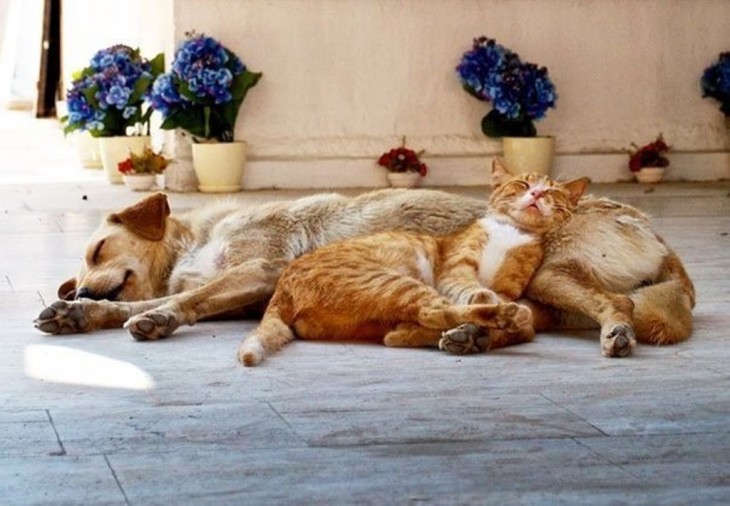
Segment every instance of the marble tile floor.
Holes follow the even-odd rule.
[[[54,298],[57,285],[77,269],[84,242],[106,212],[133,202],[140,196],[92,177],[69,177],[56,182],[5,180],[0,169],[0,389],[0,496],[2,504],[578,504],[727,504],[730,500],[730,202],[730,183],[635,185],[595,185],[594,192],[630,202],[653,214],[658,229],[683,258],[698,290],[694,335],[687,342],[671,347],[640,346],[632,359],[601,358],[596,331],[541,334],[533,343],[485,355],[456,357],[429,350],[399,350],[367,345],[296,342],[258,368],[244,369],[234,359],[238,343],[256,324],[252,321],[199,323],[159,342],[138,343],[120,329],[60,338],[41,335],[31,321]],[[232,198],[250,201],[290,198],[307,192],[242,192]],[[173,210],[197,206],[211,196],[170,194]],[[451,189],[478,196],[484,188]]]

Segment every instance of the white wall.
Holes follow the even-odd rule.
[[[72,74],[88,65],[90,59],[98,50],[116,44],[126,44],[132,47],[139,47],[143,55],[149,58],[173,46],[172,33],[172,0],[126,0],[122,1],[76,0],[62,0],[62,71],[65,87],[70,86]]]
[[[258,86],[250,91],[237,122],[236,136],[249,142],[250,158],[244,182],[247,187],[280,186],[382,185],[383,173],[372,161],[383,151],[397,144],[404,134],[413,148],[425,149],[431,172],[425,184],[475,184],[487,182],[486,157],[500,151],[500,143],[483,137],[478,125],[488,108],[463,92],[453,70],[474,36],[487,34],[520,54],[526,60],[547,66],[560,94],[557,106],[538,127],[539,133],[557,136],[556,172],[566,175],[586,174],[599,182],[630,178],[622,150],[632,142],[647,143],[661,131],[677,152],[667,176],[672,179],[715,179],[730,176],[729,136],[715,102],[700,97],[699,79],[703,69],[722,51],[730,50],[730,1],[722,0],[284,0],[164,0],[172,15],[165,47],[183,40],[185,31],[194,30],[214,36],[235,51],[251,69],[265,73]],[[189,153],[179,136],[175,151],[182,165],[188,164]]]
[[[0,107],[5,107],[13,109],[32,109],[36,102],[37,84],[39,75],[42,37],[43,4],[42,0],[0,0]]]

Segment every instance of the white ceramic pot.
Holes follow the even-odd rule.
[[[241,141],[226,143],[192,143],[193,165],[198,181],[198,189],[202,192],[235,192],[241,190],[242,180],[246,156],[246,143]]]
[[[85,131],[75,133],[73,138],[77,155],[81,163],[84,168],[93,168],[98,169],[102,168],[102,165],[98,139],[93,137],[89,132]]]
[[[536,173],[546,175],[550,174],[555,152],[555,137],[543,136],[541,137],[505,137],[502,139],[503,147],[503,156],[505,164],[512,173],[517,174]]]
[[[151,141],[149,136],[120,136],[116,137],[98,137],[101,160],[109,182],[113,184],[122,184],[122,175],[118,170],[118,163],[123,161],[129,157],[130,152],[140,155],[144,154],[144,149],[151,146]]]
[[[129,188],[134,191],[146,191],[152,189],[156,184],[156,174],[123,174],[122,177],[123,183]]]
[[[410,188],[418,185],[422,176],[418,173],[414,172],[388,172],[386,176],[390,186],[395,187],[406,187]]]
[[[656,183],[660,182],[663,178],[666,170],[662,167],[645,167],[634,173],[635,176],[638,182],[647,184]]]

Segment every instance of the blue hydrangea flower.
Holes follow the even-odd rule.
[[[233,100],[232,91],[234,77],[243,73],[247,69],[239,58],[227,50],[215,39],[202,35],[194,35],[181,44],[175,55],[171,71],[157,77],[152,87],[150,98],[153,108],[161,112],[166,119],[176,108],[194,104],[213,105],[225,104]]]
[[[233,140],[236,118],[240,107],[249,89],[257,84],[262,74],[249,71],[239,58],[215,39],[201,34],[190,33],[177,50],[170,71],[158,76],[151,87],[149,98],[153,108],[161,113],[163,118],[161,129],[183,128],[196,139],[213,139],[223,142],[229,142]]]
[[[83,70],[79,78],[75,80],[67,93],[69,108],[66,131],[79,129],[91,131],[101,135],[124,135],[126,128],[139,120],[139,113],[148,92],[139,93],[138,81],[144,77],[146,85],[153,80],[151,64],[139,55],[139,51],[123,45],[116,45],[98,51],[91,59],[88,67]]]
[[[491,39],[484,37],[474,39],[472,48],[464,54],[456,70],[463,87],[471,94],[480,100],[490,102],[494,108],[505,120],[519,122],[529,122],[544,118],[548,108],[555,107],[557,95],[554,85],[548,76],[547,69],[538,67],[534,64],[522,62],[518,55]]]
[[[721,103],[720,109],[726,116],[730,116],[730,52],[720,53],[717,62],[704,70],[700,83],[702,90],[703,97],[711,97],[717,100]]]

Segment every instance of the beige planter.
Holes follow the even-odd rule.
[[[106,173],[108,181],[113,184],[122,184],[122,175],[118,170],[118,163],[123,161],[129,157],[130,152],[140,155],[144,154],[144,149],[151,146],[151,141],[149,136],[120,136],[116,137],[100,137],[98,138],[102,164]]]
[[[198,189],[202,192],[233,192],[240,191],[246,157],[246,143],[241,141],[227,143],[192,143],[193,165],[198,181]]]
[[[662,167],[645,167],[634,173],[635,176],[638,182],[648,184],[656,183],[660,182],[663,178],[666,170]]]
[[[388,172],[386,176],[390,186],[395,187],[408,187],[408,188],[417,186],[420,182],[421,176],[419,173],[413,172],[402,172],[398,173],[392,172]]]
[[[102,165],[99,146],[98,139],[93,137],[89,132],[84,131],[75,133],[73,139],[75,145],[77,156],[84,168],[91,168],[98,169],[102,168]]]
[[[554,137],[545,137],[505,137],[502,139],[503,145],[503,156],[505,164],[510,171],[515,174],[536,173],[546,175],[550,174],[555,152],[555,141]]]
[[[147,191],[153,188],[156,184],[156,174],[132,174],[124,175],[123,173],[122,177],[124,184],[133,191]]]

